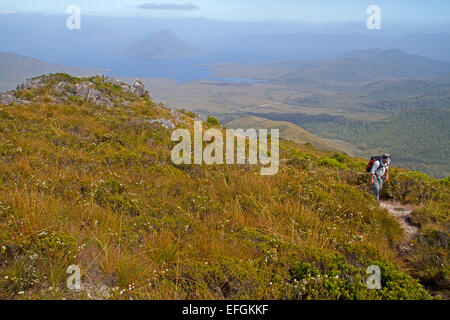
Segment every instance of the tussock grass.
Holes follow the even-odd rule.
[[[111,299],[405,299],[430,298],[419,283],[403,271],[404,264],[396,258],[396,245],[403,235],[398,222],[379,208],[367,190],[363,164],[352,158],[282,141],[280,173],[274,176],[259,176],[259,168],[247,165],[219,166],[174,166],[170,160],[170,131],[156,125],[145,124],[138,119],[174,118],[170,112],[146,99],[135,99],[131,106],[110,108],[72,101],[62,105],[37,102],[29,105],[0,106],[0,297],[8,299],[72,299],[105,298],[103,288],[107,290]],[[381,266],[383,273],[383,290],[369,291],[364,284],[365,269],[373,263]],[[66,289],[66,268],[73,263],[81,267],[84,287],[80,293]],[[425,188],[448,194],[448,187],[427,181]],[[183,121],[176,125],[191,128],[193,119],[183,114]],[[103,88],[99,82],[100,89],[121,95],[118,88]],[[405,192],[394,183],[393,192]],[[432,208],[421,196],[423,208]]]

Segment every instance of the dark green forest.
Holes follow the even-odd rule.
[[[448,159],[450,155],[450,133],[448,127],[450,112],[449,108],[438,108],[425,108],[403,109],[397,114],[386,120],[376,121],[351,120],[341,116],[334,116],[325,114],[319,115],[297,114],[287,113],[255,114],[275,121],[289,121],[321,137],[344,140],[356,146],[360,152],[360,156],[367,157],[385,152],[391,152],[396,166],[403,167],[413,170],[425,172],[433,177],[440,178],[449,176]]]

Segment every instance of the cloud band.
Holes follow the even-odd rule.
[[[199,7],[191,3],[180,4],[170,3],[164,4],[150,3],[146,3],[138,6],[138,8],[142,9],[151,10],[177,10],[182,11],[195,10],[199,9]]]

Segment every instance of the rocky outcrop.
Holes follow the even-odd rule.
[[[137,79],[132,87],[132,89],[133,93],[141,97],[145,95],[146,93],[145,86],[142,81],[141,81]]]
[[[9,93],[2,93],[4,94],[0,94],[0,103],[1,105],[20,104],[28,104],[31,102],[22,99],[16,98],[13,94]]]
[[[87,101],[93,102],[97,104],[104,104],[110,107],[114,106],[111,100],[103,96],[99,91],[89,86],[94,84],[91,82],[73,85],[69,83],[65,82],[61,82],[56,85],[55,90],[61,94],[69,96],[76,96],[81,98]]]
[[[62,81],[55,80],[57,75],[48,75],[26,80],[25,82],[17,86],[17,91],[27,90],[31,92],[35,89],[46,87],[50,88],[47,92],[48,97],[52,103],[62,103],[67,101],[69,97],[78,97],[85,101],[91,102],[100,105],[105,105],[109,108],[119,105],[126,107],[130,105],[136,98],[132,98],[128,100],[121,99],[121,101],[116,101],[110,90],[106,89],[104,90],[98,86],[97,81],[99,80],[105,84],[111,85],[139,98],[148,97],[148,92],[145,87],[144,83],[137,78],[133,85],[129,85],[114,78],[103,76],[95,78],[78,78],[77,81],[72,81],[70,76],[59,78]],[[33,101],[39,101],[39,94],[31,95],[33,99],[23,99],[16,97],[15,91],[11,91],[6,93],[0,94],[0,104],[6,105],[13,104],[27,104]],[[29,94],[20,96],[31,96]]]
[[[111,77],[104,76],[102,77],[105,83],[108,83],[114,86],[116,86],[120,87],[124,84],[122,82],[116,79]]]
[[[136,79],[135,83],[131,86],[123,83],[120,85],[123,91],[136,95],[140,97],[143,97],[147,95],[147,90],[146,92],[145,86],[141,80],[137,79]]]
[[[175,121],[179,123],[185,123],[184,118],[183,120],[183,115],[180,111],[176,110],[172,110],[174,109],[170,110],[171,113]]]
[[[39,78],[28,79],[23,83],[17,86],[17,90],[29,90],[38,88],[46,86],[46,84],[43,78],[39,77]]]

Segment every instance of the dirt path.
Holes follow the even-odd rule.
[[[387,210],[390,213],[398,220],[401,226],[405,232],[405,238],[403,242],[399,246],[400,254],[405,254],[411,249],[410,245],[410,241],[415,237],[418,232],[418,228],[412,224],[411,219],[411,214],[413,210],[413,207],[408,205],[404,205],[399,202],[385,201],[380,201],[380,207]]]

